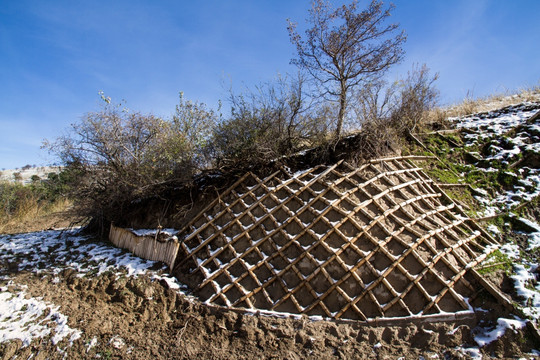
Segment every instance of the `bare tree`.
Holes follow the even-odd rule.
[[[336,136],[340,137],[347,108],[349,92],[357,86],[374,81],[382,76],[390,66],[400,61],[404,53],[402,45],[406,39],[404,32],[398,32],[398,24],[385,24],[393,7],[384,8],[382,1],[372,0],[367,8],[360,11],[356,0],[349,5],[343,5],[335,9],[323,0],[313,0],[307,21],[312,26],[305,31],[305,38],[299,35],[296,29],[296,24],[289,20],[288,28],[291,41],[297,48],[298,58],[292,60],[292,63],[307,71],[317,82],[323,96],[329,95],[339,102],[339,111],[336,129]]]
[[[91,216],[97,219],[113,220],[118,217],[124,207],[142,197],[155,195],[158,188],[170,184],[187,184],[209,164],[205,150],[217,116],[203,104],[184,100],[182,96],[172,119],[164,119],[152,115],[129,111],[120,104],[112,104],[110,99],[103,96],[105,103],[101,111],[88,113],[78,123],[72,124],[70,131],[51,142],[44,140],[44,147],[57,156],[76,176],[72,184],[73,197],[79,215]]]

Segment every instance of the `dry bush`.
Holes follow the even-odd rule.
[[[420,66],[414,65],[406,78],[390,84],[384,81],[379,81],[371,83],[360,91],[356,93],[354,110],[356,115],[356,123],[352,122],[351,127],[358,127],[363,134],[365,145],[359,149],[366,152],[366,156],[382,156],[392,149],[398,152],[401,143],[409,133],[414,131],[420,126],[422,127],[431,120],[429,115],[437,104],[439,93],[435,86],[438,75],[431,75],[428,68],[424,65]]]
[[[452,127],[452,123],[448,120],[448,116],[446,111],[442,108],[436,107],[427,112],[425,124],[428,129],[435,130],[449,129]]]
[[[0,182],[0,233],[11,228],[15,228],[20,224],[26,222],[34,222],[37,218],[45,216],[56,212],[65,210],[71,203],[67,198],[56,191],[56,184],[48,184],[50,183],[39,184],[23,185],[19,183],[7,182]]]
[[[3,219],[7,219],[26,214],[37,205],[38,196],[34,193],[30,187],[26,187],[18,183],[2,182],[0,185],[0,217]]]
[[[80,219],[75,216],[70,218],[68,214],[72,204],[71,199],[63,198],[48,204],[32,203],[28,203],[24,206],[28,211],[22,211],[9,216],[0,216],[0,233],[16,233],[32,231],[39,231],[60,223],[64,224],[64,227],[71,226],[71,221]]]
[[[255,92],[248,91],[244,94],[238,95],[231,93],[230,100],[232,109],[230,118],[224,120],[216,126],[211,142],[214,156],[215,167],[223,171],[242,171],[249,169],[256,168],[290,155],[303,149],[315,146],[324,141],[328,132],[327,111],[326,107],[313,108],[304,98],[303,86],[304,80],[300,77],[293,80],[285,78],[279,78],[277,82],[257,87]]]
[[[392,106],[390,117],[390,126],[394,128],[400,134],[407,134],[415,131],[418,126],[423,126],[428,119],[428,113],[436,106],[439,96],[439,91],[435,88],[434,83],[438,78],[438,74],[430,75],[429,70],[426,65],[419,66],[414,65],[412,70],[408,72],[408,77],[398,83],[398,94],[396,104]]]
[[[483,97],[474,97],[470,91],[467,94],[465,99],[461,102],[442,109],[446,115],[446,117],[458,117],[494,110],[524,102],[540,102],[540,86],[533,86],[513,91],[508,90],[504,92]]]
[[[70,175],[71,193],[78,216],[93,218],[98,231],[104,231],[108,222],[126,223],[133,214],[138,204],[163,204],[162,212],[180,210],[169,208],[173,196],[175,205],[183,206],[194,201],[192,196],[203,196],[203,191],[231,180],[227,176],[255,169],[267,169],[269,164],[277,165],[286,157],[300,150],[315,146],[325,141],[328,133],[326,113],[324,107],[313,108],[304,100],[302,88],[303,81],[301,77],[295,80],[280,79],[277,83],[258,87],[256,91],[241,95],[231,95],[232,113],[227,119],[220,119],[202,104],[181,100],[171,120],[124,110],[120,105],[113,105],[107,97],[101,111],[86,114],[79,123],[73,124],[70,133],[44,145],[60,158]]]
[[[125,208],[141,198],[159,195],[159,187],[165,184],[181,185],[192,181],[193,175],[198,173],[208,165],[209,161],[205,149],[216,118],[213,112],[206,109],[204,105],[184,100],[181,95],[180,102],[172,119],[165,120],[158,117],[129,111],[122,108],[121,104],[112,105],[109,98],[104,98],[105,102],[101,111],[86,114],[80,122],[72,125],[71,132],[44,146],[60,158],[71,175],[72,195],[79,215],[95,218],[98,222],[113,220],[121,216]]]

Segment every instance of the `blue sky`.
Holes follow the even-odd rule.
[[[0,11],[0,169],[20,167],[28,164],[45,165],[56,161],[40,148],[43,138],[54,139],[85,113],[99,109],[99,90],[116,100],[126,99],[128,108],[163,116],[172,115],[181,90],[188,99],[206,103],[216,109],[219,100],[226,100],[229,86],[240,89],[273,80],[277,75],[296,72],[289,62],[295,54],[286,30],[286,18],[292,18],[302,28],[310,1],[271,0],[143,1],[138,0],[98,1],[59,0],[55,1],[2,0]],[[536,18],[540,11],[540,1],[466,0],[396,0],[392,20],[408,33],[405,61],[394,68],[389,76],[394,78],[407,72],[414,63],[426,63],[431,70],[440,74],[438,84],[443,105],[458,101],[470,93],[477,97],[540,84],[540,24]]]

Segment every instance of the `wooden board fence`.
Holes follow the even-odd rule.
[[[136,255],[149,260],[165,262],[172,269],[179,249],[179,243],[176,236],[170,236],[156,230],[155,235],[138,235],[131,230],[118,227],[111,225],[109,236],[109,240],[116,246],[128,250]]]

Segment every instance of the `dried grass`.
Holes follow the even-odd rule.
[[[540,101],[540,85],[520,89],[514,92],[510,91],[506,91],[503,93],[495,94],[483,97],[474,98],[471,93],[468,93],[466,97],[461,103],[455,104],[445,108],[439,108],[432,110],[429,116],[430,122],[444,122],[444,119],[451,117],[457,117],[469,115],[477,113],[495,110],[508,106],[526,102]]]
[[[72,205],[72,202],[66,198],[62,198],[52,203],[42,204],[38,203],[37,198],[29,198],[19,204],[17,211],[13,214],[9,215],[4,213],[0,214],[0,234],[4,233],[21,232],[28,230],[32,230],[35,228],[32,224],[42,223],[44,218],[50,217],[56,214],[63,213],[69,209]],[[20,226],[23,224],[30,224],[27,226]]]

